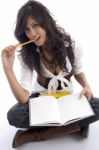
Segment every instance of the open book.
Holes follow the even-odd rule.
[[[61,97],[57,99],[53,96],[42,96],[34,98],[30,98],[29,103],[29,112],[30,122],[30,126],[60,126],[69,124],[77,121],[94,115],[94,112],[89,102],[85,96],[83,96],[80,100],[79,95],[80,94],[72,94],[74,95],[69,95]]]

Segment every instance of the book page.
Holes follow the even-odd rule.
[[[63,123],[77,119],[80,120],[82,118],[83,118],[94,115],[94,111],[93,111],[91,106],[88,101],[86,97],[84,95],[80,100],[79,95],[80,94],[73,94],[75,95],[70,95],[62,97],[58,100],[58,103],[60,111],[62,122]]]
[[[32,126],[43,125],[41,124],[56,123],[54,122],[59,123],[60,121],[60,116],[58,108],[57,101],[54,97],[50,96],[40,96],[42,97],[33,98],[29,100],[29,107],[30,121],[30,125]]]

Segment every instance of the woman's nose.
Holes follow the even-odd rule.
[[[37,34],[35,30],[33,28],[30,33],[30,37],[31,39],[35,38],[35,37]]]

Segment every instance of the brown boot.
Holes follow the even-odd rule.
[[[34,141],[40,141],[40,140],[42,136],[41,133],[42,135],[42,130],[45,130],[41,128],[42,129],[37,128],[39,129],[28,129],[24,131],[25,130],[18,130],[15,135],[12,143],[12,147],[15,148],[16,148],[26,143]]]
[[[89,126],[89,125],[82,128],[81,129],[80,133],[83,138],[87,138],[89,134]]]
[[[66,126],[58,127],[49,127],[39,128],[35,130],[36,129],[29,129],[25,131],[20,130],[16,132],[13,142],[12,147],[15,148],[16,148],[26,143],[34,141],[39,141],[48,139],[56,137],[62,134],[66,134],[78,131],[80,131],[80,129],[79,125],[75,123],[76,124],[71,124]]]

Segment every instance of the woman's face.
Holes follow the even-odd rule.
[[[31,40],[33,40],[33,44],[34,43],[38,46],[43,46],[46,40],[46,32],[35,20],[30,17],[27,19],[27,21],[25,31],[26,36]]]

